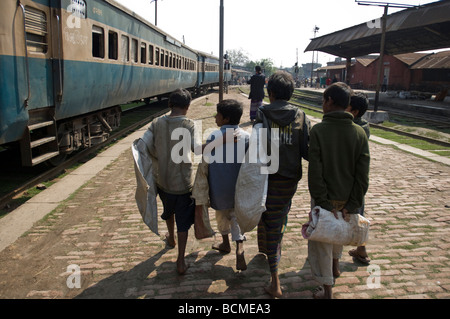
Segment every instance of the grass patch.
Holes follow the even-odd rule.
[[[373,135],[387,139],[398,143],[407,145],[423,150],[431,152],[438,155],[445,156],[450,156],[450,148],[438,145],[424,141],[408,137],[392,132],[385,131],[381,129],[371,128],[370,130]]]

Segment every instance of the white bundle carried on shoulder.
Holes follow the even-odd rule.
[[[358,214],[348,214],[350,218],[348,222],[343,219],[342,212],[338,212],[338,218],[337,220],[333,213],[317,206],[311,210],[310,216],[310,220],[302,226],[302,234],[305,239],[334,244],[341,245],[360,246],[364,246],[368,240],[370,223],[368,219]]]
[[[266,153],[263,148],[259,148],[260,138],[260,130],[263,124],[259,123],[254,126],[250,137],[249,148],[246,154],[244,162],[241,165],[236,183],[235,196],[235,215],[242,233],[249,232],[255,228],[258,224],[262,214],[266,209],[265,203],[266,203],[268,184],[268,173],[263,173],[263,169],[267,166],[267,162]]]

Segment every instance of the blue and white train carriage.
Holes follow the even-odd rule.
[[[180,87],[194,91],[219,84],[219,58],[196,51],[183,44],[126,8],[111,0],[3,0],[0,22],[0,146],[6,146],[20,142],[22,161],[23,166],[31,166],[103,141],[111,130],[120,124],[120,109],[117,105],[140,99],[165,95]],[[231,75],[230,70],[225,70],[224,80],[228,81]]]

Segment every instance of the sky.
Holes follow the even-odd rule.
[[[235,50],[242,51],[252,60],[271,59],[276,67],[291,67],[298,61],[299,65],[312,62],[313,52],[304,52],[314,35],[315,25],[319,28],[316,36],[322,36],[336,31],[379,18],[383,15],[384,7],[360,5],[354,0],[223,0],[224,8],[224,50]],[[157,0],[157,27],[179,40],[192,48],[219,56],[220,0]],[[114,0],[136,13],[151,23],[155,24],[155,3],[151,0]],[[334,61],[335,56],[320,52],[316,53],[314,59],[323,65],[330,61]],[[395,0],[394,3],[416,5],[436,2],[436,0]],[[388,15],[403,9],[389,8]]]

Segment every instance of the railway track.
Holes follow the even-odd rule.
[[[305,92],[300,92],[296,89],[290,102],[290,103],[317,113],[323,114],[322,107],[322,95],[316,94],[309,94]],[[376,128],[385,131],[387,131],[418,140],[420,140],[446,148],[450,148],[450,143],[446,141],[425,136],[377,124],[370,123],[370,127]],[[417,120],[417,122],[426,123],[431,127],[439,127],[439,130],[450,128],[450,124],[448,123],[448,119],[441,119],[431,118],[427,115],[425,118],[423,114],[408,114],[405,112],[400,112],[395,110],[389,109],[389,114],[395,115],[401,117],[405,117]],[[247,94],[244,90],[240,89],[242,93]]]
[[[396,111],[389,108],[388,110],[390,115],[394,115],[398,117],[413,119],[415,124],[423,123],[431,127],[439,127],[440,130],[450,128],[448,121],[440,120],[427,116],[415,114],[409,114],[405,112]],[[321,103],[321,97],[314,95],[300,94],[296,92],[290,102],[303,108],[323,114]],[[450,143],[445,141],[416,134],[378,124],[370,123],[370,127],[376,128],[382,130],[392,132],[404,136],[424,141],[433,144],[445,147],[450,147]]]
[[[94,153],[97,152],[109,144],[152,121],[153,119],[166,113],[170,110],[167,106],[167,100],[147,105],[137,106],[123,111],[122,116],[121,123],[126,123],[117,130],[112,132],[108,139],[102,143],[95,145],[90,148],[79,151],[72,155],[62,163],[56,167],[45,169],[39,169],[31,170],[27,177],[22,177],[23,181],[17,186],[11,185],[10,189],[3,191],[0,196],[0,209],[4,209],[8,210],[15,207],[12,200],[29,189],[35,187],[41,183],[55,178],[66,170],[89,157]],[[2,174],[0,181],[4,178],[6,174]],[[2,181],[2,183],[7,183],[7,181]]]
[[[408,119],[413,124],[418,124],[436,127],[441,130],[450,130],[450,122],[448,117],[428,114],[427,113],[425,117],[423,113],[412,110],[406,111],[382,105],[378,108],[381,110],[388,111],[391,117],[399,117],[404,119]],[[302,92],[297,90],[294,93],[293,97],[300,100],[308,105],[314,106],[317,105],[321,110],[322,100],[322,95],[314,94],[310,94],[306,92]]]

